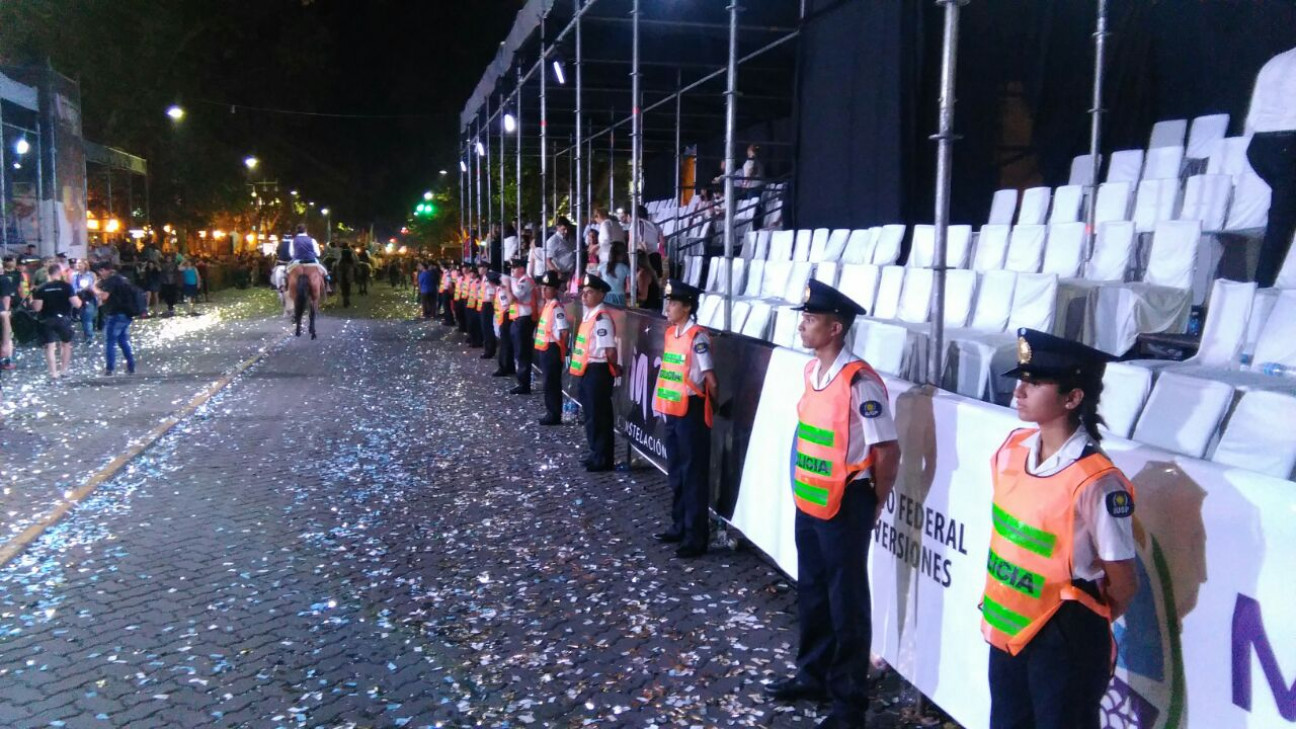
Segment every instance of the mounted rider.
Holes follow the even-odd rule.
[[[299,224],[296,229],[296,233],[292,239],[291,246],[292,263],[288,267],[289,272],[297,266],[312,265],[318,268],[328,284],[331,293],[331,277],[326,267],[319,262],[319,243],[308,234],[305,224]]]

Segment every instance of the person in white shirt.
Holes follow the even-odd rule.
[[[796,675],[766,685],[766,694],[779,701],[831,700],[831,713],[817,727],[863,728],[868,701],[869,647],[871,643],[871,607],[867,566],[872,528],[893,487],[901,452],[885,386],[875,371],[845,348],[845,339],[856,317],[867,312],[854,301],[830,286],[812,279],[806,288],[799,330],[803,345],[815,354],[804,370],[804,390],[797,408],[793,486],[798,572],[798,618],[800,637]]]
[[[582,462],[588,472],[597,472],[613,470],[614,416],[612,400],[614,382],[618,372],[618,344],[615,321],[602,301],[612,287],[596,275],[586,273],[581,282],[581,298],[585,311],[572,351],[570,374],[581,378],[578,391],[590,455]]]
[[[752,144],[747,149],[746,154],[747,158],[743,165],[741,177],[735,180],[735,184],[739,189],[740,193],[739,198],[745,198],[754,197],[759,195],[763,186],[763,180],[764,174],[763,165],[758,158],[760,149],[759,145]]]
[[[555,271],[565,278],[571,276],[575,269],[576,258],[574,234],[575,227],[571,221],[564,217],[559,217],[555,224],[555,231],[546,241],[542,252],[536,249],[540,254],[541,264],[538,273],[533,266],[531,272],[533,278],[540,276],[547,270]]]
[[[502,243],[502,248],[503,262],[506,263],[518,257],[520,242],[516,227],[512,223],[504,225],[504,237]]]
[[[541,426],[561,425],[562,420],[562,381],[563,365],[568,347],[567,340],[568,323],[565,310],[559,298],[562,283],[556,271],[548,271],[537,280],[543,301],[538,324],[534,339],[534,347],[539,356],[541,370],[544,376],[543,392],[546,415],[538,421]]]
[[[601,267],[606,265],[611,253],[611,242],[626,242],[626,236],[625,231],[619,223],[610,217],[606,209],[597,206],[594,210],[594,219],[598,227],[599,263]]]
[[[1285,260],[1296,230],[1296,47],[1274,57],[1263,66],[1257,77],[1245,126],[1247,134],[1253,134],[1246,153],[1253,169],[1273,190],[1266,229],[1257,264],[1256,281],[1260,287],[1272,287]]]

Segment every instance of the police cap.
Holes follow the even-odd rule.
[[[804,293],[802,305],[793,309],[810,313],[825,313],[834,314],[845,317],[853,317],[867,314],[866,310],[852,299],[834,288],[812,278],[808,283]]]
[[[556,289],[561,287],[561,283],[558,274],[554,271],[547,271],[536,281],[540,284],[538,285],[551,287]]]
[[[664,297],[669,300],[675,300],[695,304],[698,302],[701,292],[698,288],[690,285],[678,279],[669,279],[666,284],[664,291]]]
[[[611,291],[611,286],[605,281],[594,274],[586,273],[582,279],[581,288],[589,288],[606,293]]]
[[[1018,333],[1018,366],[1002,376],[1024,380],[1053,379],[1060,377],[1101,378],[1105,371],[1106,363],[1115,359],[1106,353],[1080,343],[1028,328],[1019,328]]]
[[[496,285],[500,284],[501,280],[501,273],[494,271],[489,271],[486,275],[487,280],[491,283]]]

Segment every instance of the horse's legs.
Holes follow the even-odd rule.
[[[315,325],[317,307],[314,301],[312,302],[309,315],[309,331],[311,340],[315,340],[317,336]]]

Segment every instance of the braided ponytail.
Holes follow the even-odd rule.
[[[1071,415],[1073,422],[1079,427],[1083,427],[1091,439],[1096,443],[1101,441],[1102,435],[1099,429],[1100,425],[1106,426],[1105,421],[1099,413],[1099,404],[1103,388],[1102,378],[1098,377],[1079,377],[1058,382],[1059,393],[1067,393],[1075,389],[1080,389],[1084,395],[1079,407],[1074,410]]]

